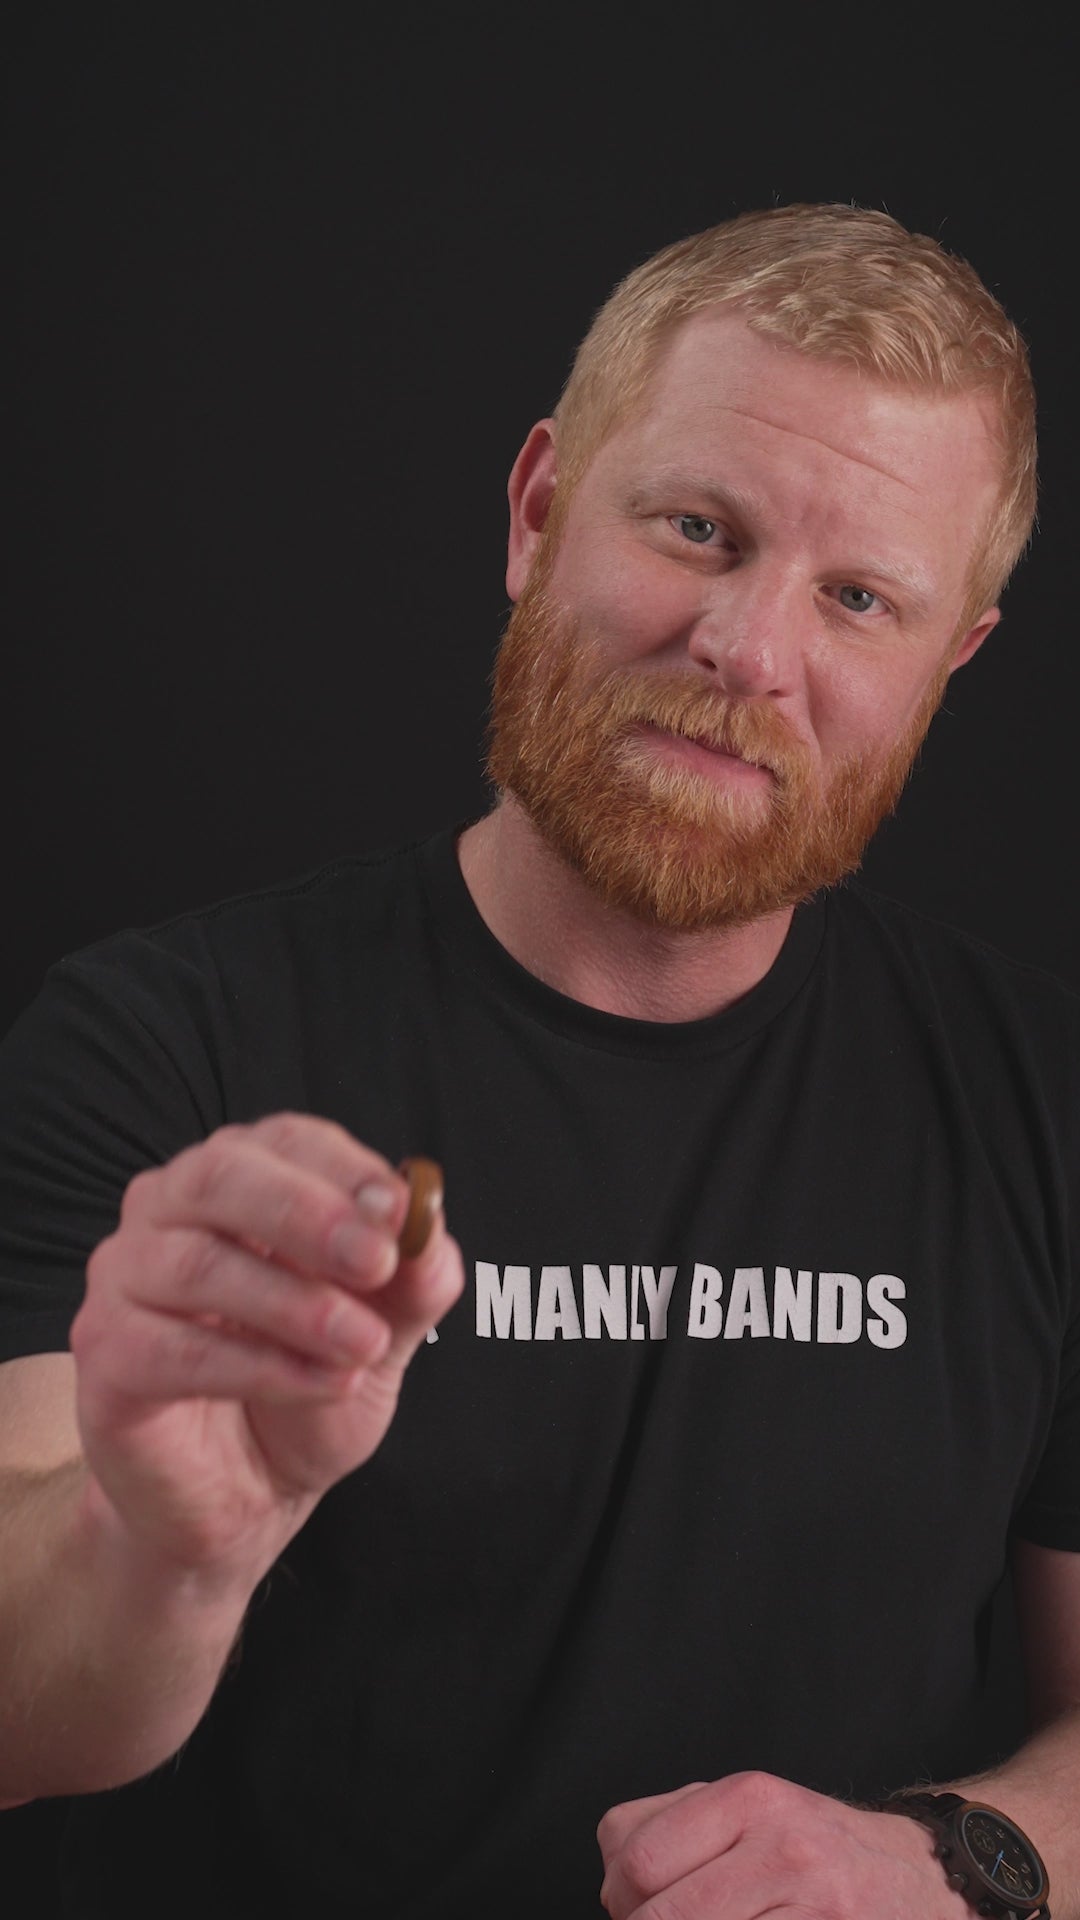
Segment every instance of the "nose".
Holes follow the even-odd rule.
[[[718,690],[737,698],[780,697],[794,693],[800,680],[802,664],[801,618],[805,617],[792,585],[772,571],[747,563],[718,581],[708,603],[702,606],[689,634],[688,651],[691,658],[716,676]]]

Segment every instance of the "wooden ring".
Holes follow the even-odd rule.
[[[409,1183],[409,1206],[398,1240],[399,1251],[405,1259],[417,1258],[427,1244],[444,1196],[444,1178],[441,1165],[425,1157],[403,1159],[398,1170]]]

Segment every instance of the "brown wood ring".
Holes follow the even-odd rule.
[[[398,1170],[407,1179],[409,1187],[409,1206],[398,1240],[399,1251],[405,1259],[417,1258],[427,1244],[444,1196],[444,1178],[441,1166],[430,1159],[419,1156],[402,1160]]]

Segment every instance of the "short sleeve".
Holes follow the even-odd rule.
[[[205,985],[188,958],[131,931],[62,959],[49,969],[37,995],[0,1042],[0,1359],[67,1349],[71,1324],[84,1296],[86,1262],[96,1245],[116,1228],[125,1189],[137,1172],[164,1162],[223,1123],[222,1099],[210,1043],[211,1013]]]
[[[1071,991],[1060,986],[1054,1072],[1043,1079],[1057,1117],[1053,1132],[1058,1143],[1055,1186],[1060,1195],[1060,1231],[1056,1238],[1060,1251],[1062,1333],[1056,1395],[1046,1442],[1034,1475],[1013,1516],[1012,1531],[1035,1544],[1080,1553],[1080,1002]]]
[[[1048,1441],[1031,1484],[1013,1518],[1012,1531],[1033,1544],[1080,1553],[1080,1310],[1073,1314],[1063,1347],[1058,1390]]]

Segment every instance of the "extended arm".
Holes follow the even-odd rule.
[[[201,1717],[231,1651],[255,1586],[331,1485],[370,1459],[392,1420],[405,1367],[464,1285],[461,1256],[438,1211],[425,1246],[399,1246],[410,1196],[403,1178],[339,1126],[310,1115],[284,1113],[225,1128],[128,1184],[117,1229],[88,1260],[86,1296],[71,1330],[72,1353],[11,1362],[0,1370],[0,1697],[0,1804],[105,1789],[138,1778],[176,1751]],[[49,1403],[33,1412],[31,1386],[48,1375]]]
[[[260,1568],[254,1564],[246,1582],[237,1568],[229,1581],[170,1567],[160,1555],[140,1553],[137,1543],[126,1538],[80,1458],[42,1472],[0,1472],[0,1559],[6,1570],[0,1589],[0,1667],[5,1675],[0,1723],[0,1807],[43,1796],[99,1790],[138,1777],[162,1761],[186,1739],[207,1706],[240,1625]],[[47,1361],[73,1373],[71,1356],[54,1355]]]

